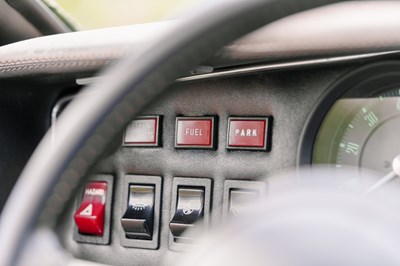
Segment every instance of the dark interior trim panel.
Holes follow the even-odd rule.
[[[394,51],[398,50],[400,46],[400,36],[398,32],[400,25],[397,12],[400,8],[400,2],[394,1],[363,1],[345,3],[324,7],[294,15],[278,21],[244,37],[222,49],[218,54],[203,64],[218,69],[243,65],[333,57]],[[82,75],[93,73],[129,52],[140,54],[143,48],[153,45],[162,36],[168,33],[177,23],[173,21],[77,32],[43,37],[0,47],[0,78],[4,77],[60,74],[71,73],[78,73]],[[323,17],[324,28],[312,22],[317,20]],[[23,0],[18,0],[14,3],[26,2]],[[338,12],[338,16],[331,15]],[[303,31],[302,27],[308,29]]]

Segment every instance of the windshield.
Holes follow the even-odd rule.
[[[170,19],[190,8],[202,0],[116,0],[77,0],[73,1],[69,0],[42,0],[47,5],[68,24],[73,28],[78,30],[85,29],[92,29],[116,26],[120,26],[134,24],[138,24]]]

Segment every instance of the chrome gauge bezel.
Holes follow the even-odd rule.
[[[400,82],[400,61],[389,61],[385,62],[380,62],[364,66],[352,71],[331,85],[320,98],[307,119],[300,138],[297,156],[297,166],[312,164],[312,159],[315,141],[321,125],[334,103],[341,98],[355,98],[364,97],[377,94],[382,90]]]

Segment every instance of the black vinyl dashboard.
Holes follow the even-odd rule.
[[[346,24],[327,23],[333,35],[331,41],[313,42],[324,35],[316,25],[310,26],[310,33],[299,36],[295,34],[297,28],[285,37],[280,34],[300,21],[307,26],[309,21],[324,14],[343,11],[344,16],[353,17],[347,11],[360,3],[329,7],[294,16],[252,34],[226,47],[218,54],[170,86],[168,94],[150,105],[128,128],[98,165],[91,179],[78,195],[75,204],[65,211],[57,227],[57,233],[63,245],[78,258],[116,265],[159,265],[166,254],[183,251],[195,240],[193,236],[184,234],[187,228],[193,228],[200,220],[204,229],[210,229],[235,216],[246,215],[246,205],[241,201],[256,198],[268,191],[268,178],[281,171],[311,164],[329,164],[333,167],[358,166],[384,174],[400,147],[397,138],[400,128],[400,58],[398,34],[391,34],[400,21],[388,19],[376,24],[374,30],[387,29],[387,38],[383,41],[380,34],[370,34],[365,42],[350,38],[357,26],[345,31]],[[0,179],[0,209],[4,204],[8,195],[27,160],[46,131],[50,129],[53,138],[57,139],[57,119],[67,105],[84,86],[102,80],[100,70],[126,54],[133,45],[137,48],[155,43],[158,39],[147,32],[157,29],[164,35],[174,23],[165,23],[57,35],[35,39],[0,48],[0,97],[0,120],[3,129],[0,133],[0,170],[4,178]],[[372,6],[384,10],[394,10],[399,4],[389,3],[379,5],[371,3],[360,6],[359,18],[376,18]],[[115,38],[109,38],[99,45],[98,40],[112,33]],[[287,37],[299,38],[298,46]],[[360,22],[358,34],[365,29]],[[278,42],[265,43],[269,38]]]
[[[70,210],[68,218],[59,228],[64,244],[78,257],[106,263],[123,264],[133,260],[139,264],[160,263],[163,256],[167,253],[184,250],[189,244],[174,238],[172,225],[178,206],[179,188],[204,188],[204,208],[208,206],[207,213],[203,213],[208,228],[219,225],[236,210],[229,207],[232,202],[232,191],[255,191],[264,193],[268,184],[263,181],[278,172],[311,162],[316,135],[323,118],[333,104],[355,86],[372,77],[381,77],[380,73],[389,74],[387,70],[397,66],[396,56],[391,55],[386,58],[313,66],[306,66],[240,75],[177,82],[171,87],[168,96],[157,101],[142,114],[142,118],[159,118],[159,141],[157,145],[148,147],[123,144],[125,136],[121,136],[120,142],[116,143],[117,150],[100,163],[97,168],[98,174],[114,176],[110,218],[110,227],[108,245],[112,248],[107,249],[104,245],[93,244],[91,240],[76,238],[77,232],[73,217],[78,205]],[[122,220],[126,215],[130,200],[127,188],[131,185],[144,184],[151,185],[160,190],[160,194],[155,194],[154,210],[159,210],[158,221],[150,241],[133,235],[134,241],[129,241]],[[270,127],[268,133],[271,137],[268,150],[228,149],[230,135],[229,124],[232,118],[257,120],[261,118],[270,118]],[[208,148],[194,147],[181,148],[176,146],[178,130],[177,123],[182,118],[214,118],[214,144]],[[385,87],[387,82],[396,85],[396,80],[390,78],[370,89],[374,91]],[[370,93],[364,93],[355,97],[363,97]],[[350,85],[349,80],[356,80]]]
[[[139,265],[155,265],[160,263],[164,255],[171,252],[184,250],[190,243],[176,242],[171,233],[171,223],[176,212],[179,188],[204,188],[204,209],[201,217],[207,217],[207,226],[212,227],[229,218],[231,193],[236,190],[265,192],[265,179],[280,171],[311,162],[315,137],[325,115],[333,104],[355,86],[375,76],[380,77],[398,64],[396,53],[358,60],[353,60],[332,64],[311,64],[239,74],[179,81],[172,85],[167,96],[152,104],[141,116],[149,118],[158,117],[159,134],[157,144],[153,146],[133,145],[123,145],[124,136],[115,144],[116,150],[112,152],[97,166],[93,181],[108,182],[104,231],[98,236],[78,232],[73,216],[80,207],[81,199],[71,208],[57,229],[64,245],[77,257],[94,261],[122,265],[133,261]],[[5,138],[14,140],[4,144],[2,151],[5,158],[3,166],[11,174],[17,175],[19,168],[9,168],[10,161],[16,157],[4,155],[13,143],[19,143],[26,160],[43,133],[53,122],[54,137],[57,138],[57,120],[53,116],[82,86],[50,79],[39,85],[31,80],[30,87],[9,79],[1,90],[13,100],[16,96],[16,87],[21,86],[24,90],[18,90],[19,100],[27,98],[31,105],[16,109],[14,115],[18,115],[21,123],[10,132]],[[154,187],[153,214],[152,234],[150,239],[133,237],[134,241],[126,236],[121,219],[125,216],[128,206],[128,187],[133,184]],[[270,118],[268,134],[270,141],[268,149],[255,150],[247,149],[227,149],[229,118]],[[184,149],[176,147],[176,124],[179,117],[194,118],[214,118],[214,144],[209,148],[188,147]],[[394,76],[370,90],[375,91],[390,85],[397,86],[397,69]],[[78,80],[80,84],[94,80]],[[17,106],[20,102],[8,101],[9,105],[13,103]],[[39,88],[42,94],[33,93]],[[22,167],[23,157],[18,157]],[[25,137],[29,131],[30,138]],[[21,138],[25,141],[22,147]]]
[[[397,65],[396,55],[384,55],[383,58],[372,58],[365,60],[358,60],[336,64],[305,66],[238,75],[176,82],[171,88],[168,96],[156,102],[144,112],[142,117],[152,118],[159,117],[159,132],[157,145],[148,147],[123,145],[124,135],[116,145],[120,147],[97,166],[98,176],[111,176],[112,188],[108,221],[104,223],[108,237],[108,241],[80,238],[74,222],[73,215],[79,206],[73,206],[64,222],[60,224],[59,231],[66,246],[78,257],[101,262],[123,264],[133,260],[139,264],[159,263],[163,255],[171,250],[182,250],[189,244],[171,241],[171,224],[177,207],[178,187],[189,188],[204,187],[209,211],[208,226],[218,225],[225,219],[229,210],[230,196],[226,194],[233,190],[250,190],[265,191],[264,179],[282,170],[292,168],[299,164],[311,162],[316,132],[322,119],[335,101],[351,90],[356,83],[347,86],[339,86],[350,79],[360,82],[375,75],[380,78],[380,73]],[[154,231],[149,245],[149,240],[139,238],[131,242],[125,235],[121,221],[128,207],[128,185],[144,183],[160,190],[153,209],[159,211],[157,224],[153,224]],[[270,148],[263,150],[253,150],[227,149],[229,118],[261,118],[270,118]],[[176,147],[177,121],[178,117],[214,118],[214,144],[210,149],[197,147],[182,149]],[[364,69],[373,69],[373,73],[364,74]],[[398,82],[389,78],[384,82]],[[319,122],[314,122],[316,115],[320,118]]]

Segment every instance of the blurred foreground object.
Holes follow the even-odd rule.
[[[325,168],[302,169],[272,178],[267,179],[268,194],[247,216],[216,229],[194,246],[189,253],[178,258],[174,257],[168,258],[166,265],[203,265],[256,266],[260,265],[289,266],[307,266],[322,265],[326,266],[351,265],[400,265],[400,253],[398,249],[400,245],[400,183],[396,178],[372,193],[364,196],[364,193],[382,177],[370,172],[363,172],[352,169],[335,169]]]

